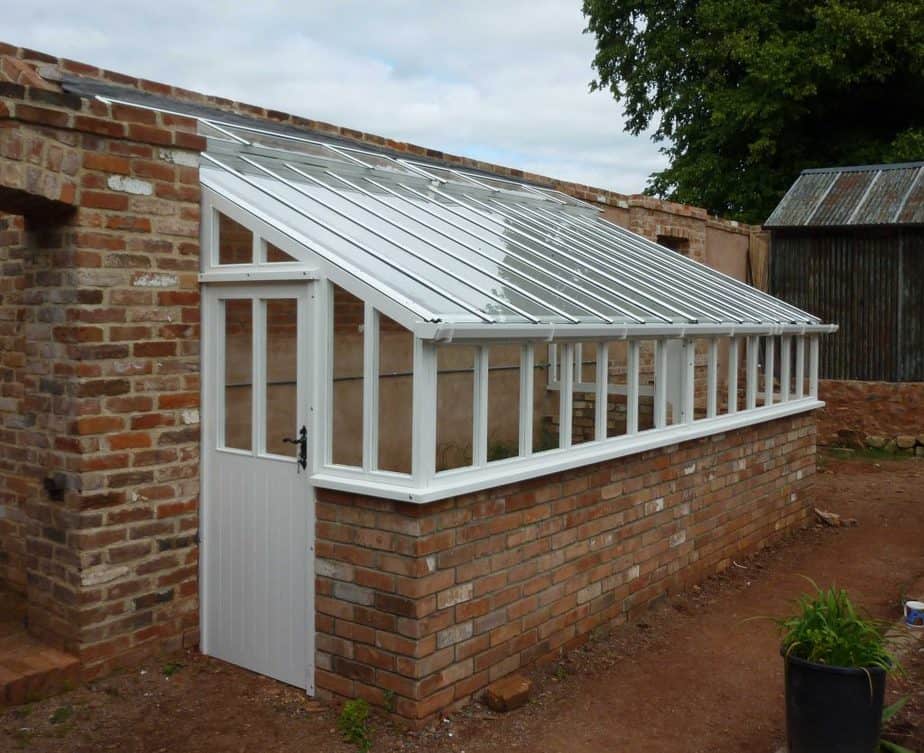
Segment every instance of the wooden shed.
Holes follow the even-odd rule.
[[[828,168],[804,170],[765,223],[771,235],[770,289],[775,296],[841,325],[838,332],[821,343],[820,378],[891,381],[895,382],[924,381],[924,162]]]

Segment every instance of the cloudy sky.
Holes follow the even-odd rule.
[[[300,2],[195,0],[134,3],[129,0],[47,0],[7,4],[0,39],[139,76],[290,112],[444,150],[629,193],[642,191],[648,175],[665,163],[650,140],[623,133],[621,109],[607,93],[589,94],[594,39],[584,34],[580,0],[458,0],[454,4],[431,0],[304,0]]]

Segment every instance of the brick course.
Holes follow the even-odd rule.
[[[425,721],[438,711],[466,701],[492,681],[530,663],[580,644],[596,626],[634,618],[659,598],[717,571],[806,520],[808,494],[815,467],[815,419],[804,414],[497,489],[421,506],[322,490],[317,491],[317,686],[330,695],[362,697],[384,706],[385,691],[395,692],[397,714],[414,725]]]

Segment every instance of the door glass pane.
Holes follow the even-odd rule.
[[[252,301],[248,299],[233,299],[224,301],[225,319],[225,433],[223,443],[225,447],[247,450],[252,450],[252,400],[253,396],[252,361],[253,323]]]
[[[297,432],[297,313],[298,305],[296,299],[271,299],[266,301],[266,452],[293,457],[297,455],[297,445],[282,442],[284,437],[293,438]]]
[[[253,235],[250,230],[223,214],[218,212],[218,233],[219,237],[218,250],[218,264],[250,264],[253,259]]]

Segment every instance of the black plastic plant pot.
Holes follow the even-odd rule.
[[[879,744],[886,677],[885,671],[877,667],[865,669],[834,667],[815,663],[784,654],[787,735],[789,753],[877,753]]]

